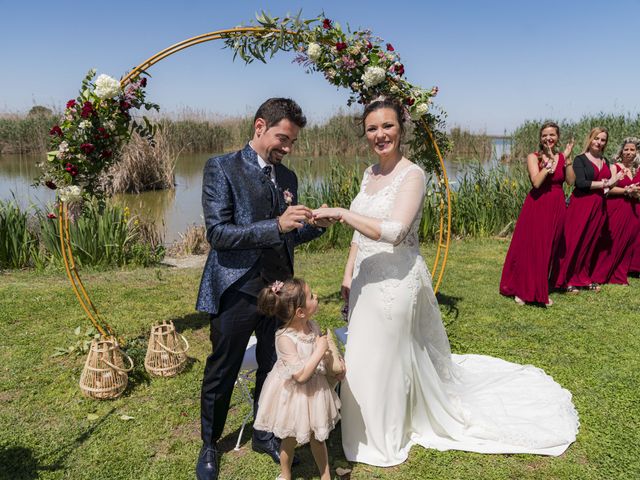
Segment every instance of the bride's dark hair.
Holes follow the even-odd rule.
[[[367,105],[366,106],[361,116],[360,123],[362,127],[362,136],[366,135],[365,121],[369,114],[379,109],[386,108],[392,109],[396,114],[401,134],[403,136],[405,132],[404,121],[404,110],[401,104],[393,98],[385,97],[379,97]]]

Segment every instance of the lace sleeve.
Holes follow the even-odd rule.
[[[280,371],[285,379],[290,379],[304,367],[304,363],[299,357],[296,344],[288,335],[282,334],[276,336],[276,342],[278,358],[284,368]]]
[[[408,172],[403,178],[396,195],[390,218],[382,221],[380,225],[381,235],[379,241],[398,245],[406,236],[414,220],[423,207],[425,192],[425,178],[424,173],[420,168],[415,168]]]

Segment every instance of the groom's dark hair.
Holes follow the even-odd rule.
[[[254,123],[258,118],[262,118],[266,123],[267,129],[275,125],[283,119],[289,120],[300,128],[305,128],[307,121],[300,107],[294,100],[286,98],[270,98],[259,107],[254,118]]]

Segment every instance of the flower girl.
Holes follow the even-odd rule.
[[[255,429],[272,432],[282,440],[280,449],[281,473],[278,479],[290,480],[293,455],[296,444],[310,443],[312,453],[321,475],[321,480],[331,480],[325,441],[340,418],[339,412],[340,400],[328,383],[323,359],[328,349],[327,336],[322,336],[318,325],[310,319],[318,309],[318,300],[304,281],[296,278],[282,282],[278,281],[262,290],[258,298],[258,308],[263,314],[276,317],[285,323],[276,333],[275,344],[278,359],[265,381],[259,400],[259,406],[254,425]]]

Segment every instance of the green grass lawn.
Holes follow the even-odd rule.
[[[200,269],[155,268],[82,274],[94,301],[117,331],[129,341],[128,351],[137,363],[124,396],[114,401],[94,401],[82,397],[78,384],[84,356],[51,357],[56,348],[75,343],[74,327],[89,326],[63,274],[22,272],[0,274],[0,479],[192,479],[199,446],[199,393],[204,361],[210,348],[207,317],[193,311],[200,274]],[[498,294],[499,275],[508,244],[498,239],[454,242],[440,297],[441,307],[454,352],[486,354],[541,367],[572,393],[582,423],[577,440],[562,457],[554,458],[526,455],[485,455],[462,452],[441,452],[414,447],[406,464],[385,469],[358,464],[352,465],[351,479],[640,479],[640,381],[638,348],[640,344],[640,280],[632,278],[630,287],[606,286],[601,293],[583,292],[577,297],[553,294],[553,308],[521,307]],[[191,362],[184,373],[172,379],[151,379],[142,367],[150,324],[170,318],[191,343]],[[223,441],[221,479],[275,479],[279,469],[268,457],[251,452],[249,428],[239,451],[232,451],[243,416],[249,409],[236,389]],[[325,326],[339,326],[339,288],[346,251],[331,251],[327,253],[304,253],[297,256],[297,274],[307,279],[322,299],[318,321]],[[301,465],[293,471],[298,479],[318,478],[309,449],[300,448]],[[341,454],[339,428],[328,440],[332,466],[350,466]],[[432,247],[425,247],[426,258],[431,259]]]

